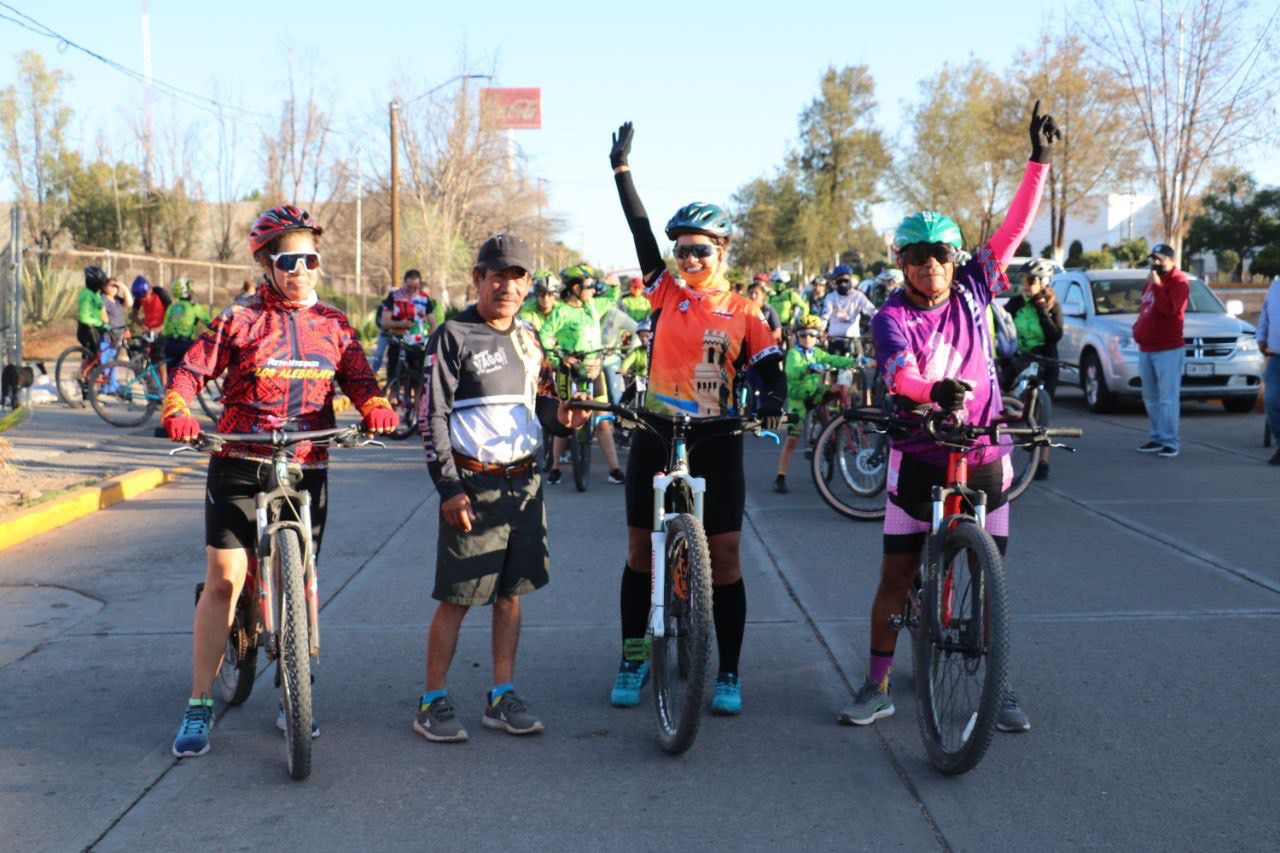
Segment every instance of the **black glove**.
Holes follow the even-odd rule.
[[[947,378],[934,383],[931,388],[929,396],[930,400],[936,403],[945,411],[955,411],[964,408],[965,393],[972,390],[972,385],[965,381],[952,378]]]
[[[1051,158],[1051,147],[1055,138],[1061,139],[1062,135],[1052,116],[1048,115],[1041,116],[1039,110],[1041,101],[1037,100],[1033,108],[1033,113],[1029,129],[1032,147],[1030,161],[1041,164],[1048,163]]]
[[[757,412],[757,417],[760,421],[763,430],[776,433],[782,424],[785,417],[784,401],[775,395],[771,394],[761,403]]]
[[[631,146],[633,135],[633,128],[632,123],[628,121],[621,125],[617,132],[612,135],[613,142],[610,154],[611,168],[616,169],[622,166],[626,166]]]

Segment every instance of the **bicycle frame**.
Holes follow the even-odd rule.
[[[294,471],[301,475],[300,468],[289,461],[284,447],[275,450],[269,468],[268,488],[255,495],[257,538],[255,552],[259,566],[269,567],[268,571],[258,572],[259,602],[269,658],[278,655],[278,625],[281,602],[275,593],[279,570],[271,550],[272,536],[280,530],[292,528],[299,533],[303,551],[304,585],[308,610],[308,631],[310,654],[314,657],[319,655],[318,598],[318,579],[313,549],[309,492],[296,490],[292,485]],[[299,520],[282,519],[280,510],[285,501],[297,505]]]
[[[655,637],[665,636],[665,546],[666,524],[680,513],[670,513],[666,512],[665,499],[667,490],[674,482],[681,482],[687,485],[693,497],[692,513],[698,520],[702,520],[706,482],[703,478],[690,475],[688,463],[687,432],[690,420],[689,415],[683,415],[674,421],[674,429],[669,460],[669,472],[655,474],[653,478],[653,512],[654,524],[651,536],[651,606],[649,632]]]

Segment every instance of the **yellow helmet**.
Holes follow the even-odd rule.
[[[821,332],[824,325],[822,318],[813,314],[807,314],[800,320],[798,328],[801,330],[811,330]]]

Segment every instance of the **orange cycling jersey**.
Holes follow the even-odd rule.
[[[752,300],[730,291],[723,281],[706,289],[694,290],[682,284],[665,270],[646,292],[657,320],[652,341],[646,407],[654,411],[671,414],[683,412],[702,417],[733,413],[733,382],[739,371],[768,356],[780,354],[761,311]]]

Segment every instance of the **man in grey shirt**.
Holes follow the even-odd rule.
[[[536,333],[529,324],[515,319],[531,284],[532,259],[525,241],[511,234],[499,234],[484,242],[472,273],[478,301],[437,329],[427,345],[428,362],[420,421],[428,470],[441,498],[434,597],[439,601],[428,635],[426,686],[412,727],[431,742],[466,741],[467,737],[445,685],[462,621],[472,605],[492,605],[494,687],[488,693],[482,725],[516,734],[538,733],[544,727],[514,690],[513,677],[520,622],[520,596],[547,584],[549,562],[542,488],[534,458],[546,432],[566,436],[586,422],[589,413],[571,409],[556,398],[554,382]]]

